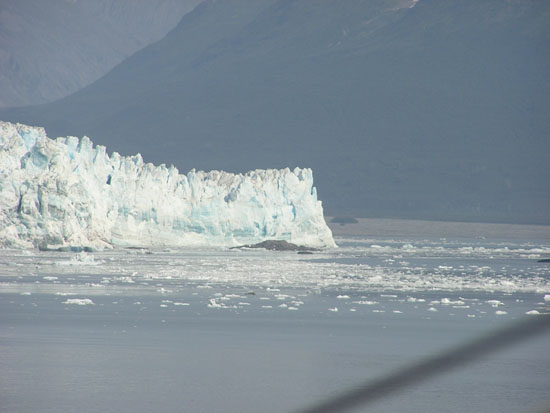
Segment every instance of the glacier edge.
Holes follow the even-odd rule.
[[[318,200],[311,169],[256,170],[241,174],[213,171],[207,172],[191,170],[186,176],[173,167],[157,166],[143,161],[141,155],[122,156],[115,152],[109,156],[104,146],[94,146],[89,138],[70,137],[49,139],[43,128],[0,121],[0,246],[17,248],[82,246],[97,249],[120,247],[155,247],[232,246],[277,239],[311,247],[335,247],[332,234],[324,219],[321,201]]]

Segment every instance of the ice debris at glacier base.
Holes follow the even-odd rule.
[[[143,161],[141,155],[127,157],[114,153],[109,157],[104,146],[94,146],[90,139],[72,137],[49,139],[42,128],[0,121],[0,246],[24,248],[31,247],[53,248],[71,246],[85,246],[94,248],[176,246],[230,246],[276,239],[314,247],[335,247],[331,232],[324,220],[321,202],[317,198],[311,169],[256,170],[241,175],[217,171],[206,172],[192,170],[186,175],[180,174],[175,167],[157,166]]]

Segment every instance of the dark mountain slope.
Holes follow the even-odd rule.
[[[359,215],[550,223],[549,154],[550,109],[549,3],[537,1],[420,0],[412,9],[409,2],[272,0],[246,1],[207,1],[188,14],[165,39],[135,54],[91,86],[54,104],[0,112],[0,118],[45,126],[52,135],[87,134],[96,142],[123,153],[141,152],[147,161],[173,163],[184,171],[194,168],[242,171],[252,168],[307,166],[314,168],[318,188],[328,213],[347,213]]]

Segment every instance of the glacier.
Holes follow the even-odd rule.
[[[50,139],[43,128],[0,121],[0,246],[10,248],[41,248],[88,247],[94,249],[122,247],[162,247],[231,246],[254,243],[271,239],[284,240],[300,245],[316,247],[336,247],[332,235],[324,219],[322,205],[318,199],[311,169],[254,170],[242,175],[218,171],[194,171],[182,174],[173,166],[168,167],[144,162],[140,154],[133,156],[122,156],[115,152],[108,156],[105,146],[94,146],[90,138],[64,137]]]

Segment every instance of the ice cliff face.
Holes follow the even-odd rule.
[[[310,169],[256,170],[243,175],[217,171],[205,172],[192,170],[185,176],[174,167],[156,166],[144,162],[140,154],[126,158],[116,153],[109,156],[103,146],[94,146],[89,139],[72,137],[48,139],[43,128],[0,122],[0,247],[46,247],[87,246],[93,248],[175,246],[226,246],[258,242],[269,239],[278,239],[309,246],[334,246],[332,235],[324,220],[321,203],[317,198]]]

